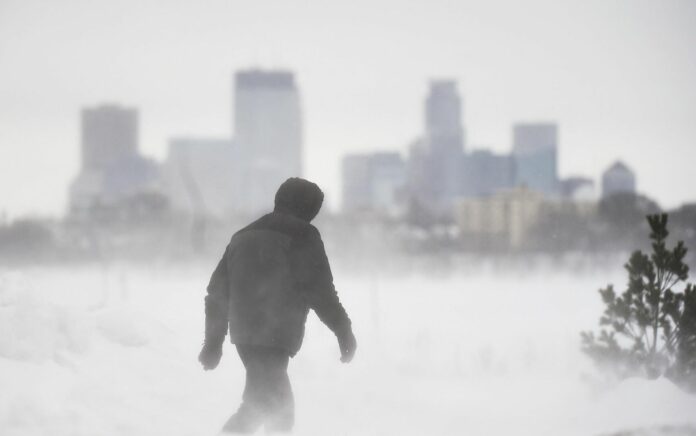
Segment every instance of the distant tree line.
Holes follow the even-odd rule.
[[[572,250],[592,252],[601,251],[630,251],[636,248],[645,248],[647,243],[643,235],[650,229],[644,217],[664,212],[656,202],[642,195],[622,193],[603,198],[598,204],[595,212],[591,214],[583,214],[575,212],[571,209],[550,210],[542,214],[537,224],[533,227],[526,245],[526,249],[548,252],[559,252]],[[696,204],[688,204],[669,212],[673,236],[684,241],[687,245],[696,246]],[[693,260],[693,254],[686,261]]]
[[[11,261],[24,261],[45,260],[50,257],[55,250],[56,246],[55,234],[48,222],[36,219],[20,219],[8,224],[0,225],[0,260]]]
[[[636,247],[643,248],[647,243],[643,236],[648,228],[644,216],[664,212],[656,202],[644,195],[625,193],[620,193],[601,199],[595,206],[570,202],[548,202],[543,205],[520,245],[512,247],[504,234],[459,234],[453,221],[430,215],[425,209],[416,205],[409,208],[405,221],[413,231],[405,237],[409,246],[415,245],[426,251],[450,251],[498,254],[550,253],[554,254],[572,252],[588,253],[611,252],[628,252]],[[685,205],[669,212],[673,236],[682,240],[690,246],[696,246],[696,203]],[[688,253],[686,262],[694,265],[696,258],[693,253]]]
[[[542,208],[534,223],[519,246],[511,247],[503,235],[463,235],[451,220],[430,216],[425,209],[414,207],[402,218],[381,216],[376,214],[332,214],[328,211],[321,214],[317,222],[325,234],[327,248],[336,247],[333,257],[350,259],[368,267],[376,256],[381,260],[398,257],[437,257],[445,262],[450,255],[466,255],[507,256],[511,255],[581,253],[587,254],[628,252],[636,248],[647,248],[647,242],[643,236],[648,229],[644,216],[662,212],[657,203],[642,195],[618,194],[601,200],[591,211],[570,203]],[[223,219],[182,213],[172,210],[166,198],[155,194],[144,194],[128,198],[117,204],[94,204],[85,215],[69,215],[65,220],[20,219],[10,223],[0,223],[0,261],[29,262],[80,260],[103,261],[120,258],[129,259],[181,258],[214,255],[236,229],[254,217],[236,216]],[[696,204],[689,204],[669,212],[672,236],[684,241],[687,246],[696,247]],[[692,251],[684,257],[687,264],[696,265],[696,258]]]

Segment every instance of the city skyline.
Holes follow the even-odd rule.
[[[117,4],[77,1],[66,5],[9,1],[0,6],[0,96],[0,209],[14,217],[27,213],[61,215],[67,207],[66,188],[79,166],[79,124],[77,118],[80,108],[111,100],[137,108],[142,117],[141,152],[162,160],[170,137],[193,135],[214,137],[229,135],[229,73],[256,65],[292,69],[297,75],[306,119],[305,174],[325,188],[330,205],[339,204],[340,157],[347,153],[383,150],[406,152],[409,141],[424,129],[420,108],[429,80],[447,76],[458,80],[460,93],[464,96],[467,149],[489,148],[495,152],[509,152],[512,142],[511,124],[518,122],[555,120],[561,129],[559,175],[587,174],[597,181],[602,171],[619,158],[640,174],[638,189],[668,208],[695,199],[689,184],[690,162],[696,160],[696,127],[692,121],[696,108],[696,57],[693,53],[695,5],[687,2],[593,1],[580,3],[539,1],[490,5],[467,3],[413,2],[408,13],[393,15],[397,2],[316,3],[246,5],[236,2],[212,2],[205,9],[195,2],[137,4],[126,0]],[[425,24],[429,32],[411,32]],[[354,38],[358,22],[362,38]],[[124,27],[118,17],[130,18]]]
[[[235,213],[261,213],[272,208],[269,199],[273,197],[276,186],[289,177],[302,177],[302,119],[299,94],[293,71],[246,69],[234,73],[232,134],[228,138],[177,137],[171,138],[167,158],[155,166],[138,155],[139,121],[137,109],[108,103],[81,110],[81,171],[71,185],[70,214],[87,216],[94,206],[116,205],[131,195],[155,192],[167,196],[174,211],[186,210],[196,216],[228,217]],[[513,125],[513,146],[509,154],[497,155],[489,150],[466,151],[462,121],[463,100],[457,89],[457,80],[432,80],[430,92],[423,103],[425,131],[413,141],[409,155],[404,157],[397,152],[380,152],[369,154],[347,154],[342,157],[341,211],[377,210],[395,217],[402,216],[416,204],[433,214],[451,217],[461,199],[490,196],[516,187],[530,189],[549,199],[576,199],[576,189],[594,185],[594,181],[585,177],[557,178],[558,126],[554,123],[517,123]],[[602,197],[620,191],[635,192],[635,175],[622,163],[618,162],[602,173]],[[583,189],[584,200],[592,200],[588,190]]]
[[[254,169],[248,162],[260,159],[264,162],[270,156],[280,156],[278,163],[288,175],[279,178],[273,186],[261,186],[256,190],[267,191],[262,198],[272,198],[275,186],[287,177],[302,176],[302,162],[294,159],[302,150],[302,118],[294,71],[283,69],[263,69],[254,67],[233,71],[232,120],[229,138],[222,139],[197,136],[170,137],[168,158],[156,161],[165,168],[169,163],[173,144],[197,149],[222,146],[230,150],[222,153],[230,156],[213,158],[222,177],[217,183],[219,190],[232,181],[249,180],[250,174],[242,175]],[[459,91],[457,80],[449,78],[429,81],[430,90],[423,102],[424,131],[409,143],[406,151],[398,150],[373,149],[363,153],[348,153],[341,156],[340,161],[361,156],[380,159],[384,156],[395,159],[413,158],[413,145],[418,143],[430,152],[445,153],[444,157],[450,160],[452,153],[486,159],[496,158],[494,149],[478,147],[467,151],[465,136],[466,127],[463,123],[463,109],[465,98]],[[140,159],[138,152],[139,135],[138,106],[126,107],[114,102],[104,102],[80,108],[81,128],[81,177],[95,159],[114,160],[113,153],[132,153]],[[497,158],[532,156],[547,149],[553,152],[553,171],[557,171],[559,126],[556,122],[536,121],[532,122],[516,122],[511,125],[512,136],[509,152]],[[516,186],[511,178],[509,187],[524,186],[542,194],[560,193],[562,179],[555,173],[541,176],[549,179],[542,183],[558,184],[540,187],[519,174]],[[240,204],[233,203],[240,200],[236,187],[230,187],[228,200],[220,206],[221,210],[263,212],[264,208],[247,203],[252,200],[243,198]],[[283,130],[297,130],[297,138],[286,139],[269,128],[265,133],[257,130],[261,120],[257,117],[268,118],[264,124],[276,125],[275,121],[283,121]],[[601,171],[595,183],[603,188],[600,196],[604,195],[607,174],[618,167],[626,168],[619,157]],[[467,180],[489,170],[488,166],[472,168],[470,164],[456,170]],[[455,196],[463,198],[479,195],[456,179],[457,189],[465,189]],[[290,99],[277,110],[268,111],[287,91],[292,93]],[[340,181],[340,210],[345,211],[345,177]],[[104,116],[110,112],[123,113],[128,119],[114,120]],[[172,173],[161,180],[165,183],[163,193],[171,195],[166,186],[172,182]],[[298,113],[296,118],[285,120],[287,110]],[[101,155],[95,155],[93,148],[106,146]],[[534,163],[530,169],[530,175],[539,172]],[[636,191],[635,177],[628,192]],[[223,171],[234,172],[240,171],[240,175],[221,174]],[[73,199],[69,199],[66,212],[70,212]],[[285,166],[294,167],[297,171],[291,174]],[[232,151],[241,145],[248,151]],[[100,131],[90,127],[90,123],[99,126]],[[517,163],[518,174],[524,167]],[[282,142],[288,143],[290,147],[280,146]],[[92,140],[94,147],[85,147]],[[573,173],[569,179],[579,176]],[[116,135],[109,138],[109,132]],[[221,184],[222,178],[228,181]]]

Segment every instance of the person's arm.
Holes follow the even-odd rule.
[[[209,283],[207,287],[207,294],[204,299],[205,303],[205,338],[203,348],[199,356],[199,360],[203,365],[204,369],[208,370],[217,367],[221,357],[223,344],[228,328],[228,323],[227,316],[229,296],[229,287],[227,274],[226,253],[219,262],[212,275]]]
[[[333,282],[333,278],[330,267],[320,235],[316,228],[311,227],[306,237],[301,240],[294,256],[297,287],[304,297],[308,305],[325,325],[331,329],[337,337],[341,351],[342,361],[347,362],[352,359],[356,346],[356,341],[352,331],[351,322],[343,306],[340,301]]]

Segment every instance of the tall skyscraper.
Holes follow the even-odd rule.
[[[246,188],[239,202],[239,210],[250,213],[258,213],[272,208],[274,195],[279,185],[289,177],[300,177],[302,173],[302,120],[299,95],[293,73],[286,71],[245,70],[237,72],[235,76],[234,97],[234,122],[235,142],[239,148],[239,171]]]
[[[431,82],[429,93],[425,105],[425,128],[427,141],[431,150],[435,152],[460,153],[464,151],[464,130],[461,123],[462,115],[462,106],[456,82],[452,80],[437,80]]]
[[[70,189],[70,213],[74,216],[87,216],[95,206],[113,206],[140,193],[160,191],[159,168],[156,163],[141,156],[138,149],[138,111],[133,108],[128,108],[113,104],[106,104],[90,108],[83,109],[81,113],[81,154],[82,160],[81,171],[73,182]]]
[[[82,169],[87,170],[102,170],[114,164],[120,160],[137,156],[138,152],[138,111],[133,108],[127,108],[111,104],[82,109],[81,116],[81,137]]]
[[[636,189],[636,179],[632,170],[621,161],[617,161],[602,174],[602,197],[607,197],[619,193],[635,193]]]
[[[451,217],[454,199],[461,194],[461,167],[464,150],[464,130],[461,123],[462,105],[455,80],[437,80],[431,82],[429,92],[424,105],[425,132],[423,140],[418,142],[416,146],[412,147],[409,162],[409,193],[412,206],[416,205],[436,217]]]
[[[517,186],[523,186],[546,195],[556,195],[558,190],[557,152],[558,144],[558,126],[554,123],[526,123],[514,125],[513,130],[513,156],[515,163],[515,182]]]

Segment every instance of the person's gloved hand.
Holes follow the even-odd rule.
[[[203,365],[204,370],[210,370],[215,369],[218,365],[221,359],[222,353],[222,345],[212,344],[205,342],[198,358],[199,362]]]
[[[353,358],[357,347],[356,339],[351,329],[350,328],[345,331],[338,335],[337,335],[339,346],[341,353],[341,362],[346,363],[350,362]]]

